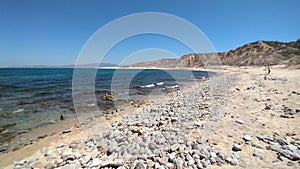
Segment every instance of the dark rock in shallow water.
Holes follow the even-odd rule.
[[[104,94],[106,95],[102,96],[102,99],[108,101],[113,101],[113,95],[109,94]]]

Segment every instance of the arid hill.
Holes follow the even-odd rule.
[[[138,63],[130,66],[135,67],[163,67],[167,68],[194,67],[201,67],[205,65],[217,65],[244,66],[252,66],[275,65],[281,65],[283,64],[288,66],[299,65],[300,63],[300,39],[294,42],[288,42],[288,43],[272,41],[259,41],[247,44],[232,50],[225,52],[218,53],[196,54],[188,54],[183,56],[179,59],[164,59],[155,61]]]

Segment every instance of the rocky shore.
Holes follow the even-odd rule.
[[[170,168],[276,168],[300,168],[300,137],[299,110],[300,106],[299,99],[299,70],[291,70],[276,68],[272,68],[272,74],[264,81],[263,69],[259,68],[244,69],[236,68],[226,68],[224,73],[205,81],[197,82],[159,99],[152,100],[150,104],[141,104],[127,112],[122,111],[83,123],[54,136],[58,138],[47,146],[43,146],[29,157],[23,157],[23,160],[16,160],[12,165],[0,167],[4,168],[60,168],[65,169],[72,168],[132,168],[136,169],[151,168],[165,169]],[[76,131],[82,127],[84,131]],[[9,155],[5,158],[15,158]],[[74,137],[75,133],[81,137]]]

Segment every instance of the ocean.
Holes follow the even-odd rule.
[[[11,134],[37,127],[54,123],[59,120],[60,115],[64,114],[66,118],[71,117],[76,115],[73,103],[72,92],[72,82],[74,69],[68,68],[1,68],[0,73],[0,141],[9,133]],[[103,95],[108,94],[118,95],[119,100],[125,99],[139,99],[139,95],[144,97],[155,91],[159,91],[166,92],[179,89],[181,85],[208,77],[209,73],[205,71],[171,70],[162,70],[148,69],[144,70],[132,69],[77,69],[77,75],[85,77],[96,71],[95,84],[95,94],[98,106],[100,110],[105,110],[114,107],[114,102],[101,99]],[[80,87],[84,89],[86,82],[83,80]],[[76,93],[82,95],[87,93]],[[122,95],[130,97],[122,97]]]

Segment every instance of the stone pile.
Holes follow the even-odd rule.
[[[190,131],[201,130],[205,129],[209,131],[206,121],[215,120],[219,113],[217,109],[222,102],[222,94],[225,94],[221,88],[217,88],[218,90],[211,91],[211,85],[207,82],[200,87],[196,84],[188,90],[179,91],[170,95],[164,99],[153,101],[151,105],[143,109],[143,112],[133,112],[127,115],[124,115],[122,121],[114,121],[109,128],[103,131],[93,131],[94,134],[91,139],[74,141],[68,145],[61,144],[54,149],[43,148],[41,152],[44,156],[34,161],[21,161],[15,164],[15,168],[59,168],[63,169],[72,168],[132,168],[136,169],[153,168],[163,169],[170,168],[206,168],[210,165],[238,165],[238,160],[242,148],[238,145],[233,145],[232,151],[225,153],[217,151],[213,146],[207,144],[207,141],[203,135],[194,136]],[[216,82],[214,84],[225,84]]]

